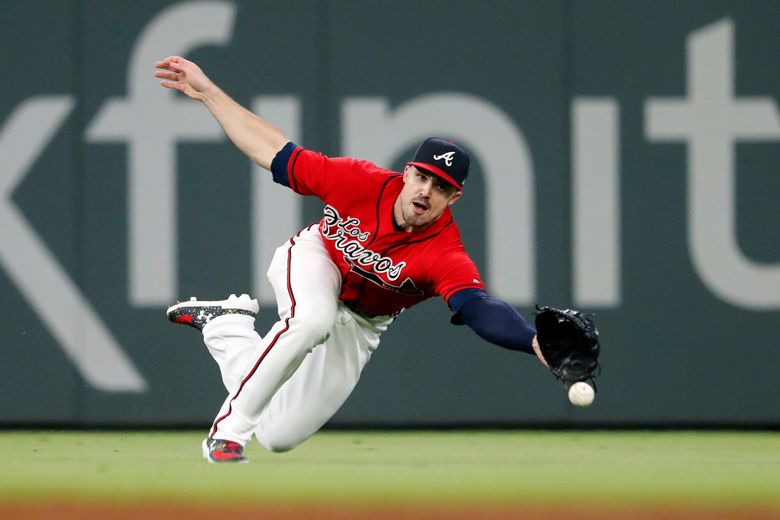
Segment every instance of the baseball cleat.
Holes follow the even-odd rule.
[[[220,316],[230,314],[238,314],[254,317],[259,311],[259,305],[256,299],[252,299],[246,294],[237,297],[232,293],[226,300],[218,301],[199,301],[194,297],[187,301],[175,304],[167,309],[167,316],[170,322],[188,325],[200,330],[213,319]]]
[[[202,453],[204,458],[211,463],[248,463],[249,461],[243,454],[243,446],[237,442],[226,440],[206,438],[202,444]]]

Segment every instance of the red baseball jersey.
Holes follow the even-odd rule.
[[[350,158],[331,158],[289,143],[274,159],[272,170],[276,181],[289,187],[299,194],[316,196],[326,204],[319,229],[328,252],[342,274],[341,300],[354,310],[372,315],[392,315],[438,294],[447,300],[456,292],[466,289],[484,289],[478,270],[464,249],[459,231],[448,208],[430,227],[418,232],[399,231],[394,224],[393,206],[404,184],[402,175],[379,167],[369,162]]]

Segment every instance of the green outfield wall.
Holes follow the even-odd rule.
[[[776,380],[780,367],[780,130],[779,3],[770,1],[392,1],[122,1],[0,0],[0,392],[0,424],[155,425],[208,423],[225,396],[217,369],[194,331],[166,323],[167,305],[192,295],[212,299],[249,291],[263,302],[257,329],[267,331],[277,314],[264,274],[275,246],[322,214],[320,201],[293,196],[237,151],[201,105],[158,87],[153,61],[174,53],[192,58],[236,100],[269,118],[297,142],[330,155],[352,155],[400,169],[423,136],[444,134],[472,150],[475,163],[462,200],[453,209],[467,246],[492,292],[530,317],[536,303],[578,308],[594,313],[602,334],[604,368],[595,405],[576,410],[546,371],[530,357],[490,346],[466,328],[449,325],[449,309],[438,299],[403,313],[389,330],[352,397],[331,422],[336,425],[622,424],[779,425]]]

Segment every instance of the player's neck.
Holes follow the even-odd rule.
[[[413,230],[412,226],[407,225],[403,217],[403,212],[402,212],[400,199],[396,199],[396,200],[393,206],[393,211],[392,220],[395,231],[402,232],[412,232]]]

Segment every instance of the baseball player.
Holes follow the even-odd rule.
[[[189,300],[168,308],[168,319],[201,330],[206,346],[218,364],[228,394],[202,446],[204,457],[211,462],[247,462],[242,450],[253,434],[268,451],[279,452],[293,449],[320,429],[348,398],[384,332],[400,312],[434,296],[441,296],[452,311],[453,324],[466,324],[485,340],[508,349],[534,354],[547,365],[536,338],[536,330],[510,305],[490,297],[472,260],[466,252],[449,208],[460,199],[469,168],[469,154],[458,145],[440,138],[427,138],[400,174],[354,158],[330,158],[296,145],[269,123],[245,109],[214,84],[196,64],[176,55],[155,63],[162,87],[178,90],[205,105],[237,147],[259,165],[271,171],[274,180],[300,194],[316,196],[325,203],[323,220],[302,230],[277,249],[267,274],[277,299],[279,319],[262,338],[254,329],[254,318],[259,309],[257,301],[244,294],[219,301]]]

